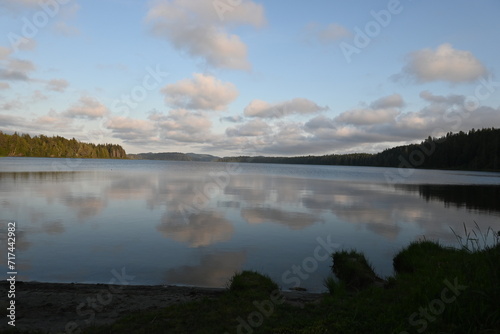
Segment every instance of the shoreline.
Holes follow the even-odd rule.
[[[227,290],[226,288],[216,288],[164,285],[119,285],[76,283],[53,283],[16,281],[16,315],[15,328],[7,324],[8,318],[4,317],[0,325],[0,331],[9,329],[26,330],[41,330],[50,333],[79,333],[81,329],[94,325],[98,326],[112,323],[125,316],[133,313],[158,309],[173,305],[200,300],[205,298],[216,299],[223,295]],[[321,299],[324,294],[299,291],[282,291],[286,301],[290,304],[300,307],[307,303],[315,302]],[[8,282],[4,280],[0,284],[0,296],[7,296],[8,288]],[[8,307],[7,300],[2,299],[0,305],[4,310]]]

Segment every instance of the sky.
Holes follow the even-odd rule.
[[[121,144],[128,153],[153,152],[193,152],[224,156],[247,155],[289,156],[363,152],[373,153],[395,146],[422,141],[429,136],[438,137],[448,133],[488,127],[500,127],[500,19],[500,2],[496,0],[442,0],[341,1],[337,0],[289,1],[211,0],[87,0],[0,0],[0,131],[75,138],[84,142]]]

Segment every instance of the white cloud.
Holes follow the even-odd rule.
[[[323,115],[319,115],[311,119],[307,122],[305,123],[305,127],[308,129],[314,130],[321,129],[332,129],[336,128],[336,125],[334,120]]]
[[[346,124],[361,125],[368,125],[382,123],[386,123],[393,122],[395,118],[399,113],[399,111],[391,108],[392,109],[357,109],[351,110],[344,112],[335,118],[335,121]]]
[[[176,83],[165,86],[162,91],[165,95],[165,99],[166,103],[174,107],[179,108],[202,110],[225,110],[228,104],[232,102],[238,95],[238,91],[234,85],[230,83],[224,83],[212,76],[196,73],[193,79],[188,79],[182,80]]]
[[[332,23],[325,26],[317,23],[309,23],[305,28],[305,32],[307,40],[317,40],[323,44],[329,44],[343,39],[352,36],[352,33],[348,29],[337,23]]]
[[[174,47],[194,57],[203,58],[208,65],[218,68],[249,70],[251,66],[247,58],[247,48],[237,35],[228,33],[225,25],[251,25],[257,27],[262,26],[265,22],[263,7],[251,1],[243,1],[232,10],[228,12],[225,19],[221,20],[214,5],[215,1],[207,0],[159,0],[154,2],[149,11],[146,19],[152,26],[152,31],[156,36],[167,39]]]
[[[348,30],[348,29],[336,23],[331,23],[333,24],[330,24],[324,29],[319,32],[319,40],[324,43],[327,43],[349,37],[353,34]]]
[[[272,104],[261,100],[254,100],[245,108],[244,112],[245,116],[249,117],[272,118],[281,118],[293,114],[310,114],[328,110],[328,107],[321,107],[315,103],[305,98],[296,98],[291,100],[279,103]]]
[[[37,44],[36,39],[23,37],[19,44],[17,46],[18,49],[24,51],[32,51],[37,48]]]
[[[212,123],[208,116],[202,113],[189,111],[184,109],[178,109],[176,110],[172,110],[166,115],[158,113],[152,115],[150,119],[156,121],[160,130],[161,138],[165,140],[172,140],[185,143],[205,143],[215,139],[214,135],[210,131]]]
[[[69,108],[65,115],[69,117],[80,118],[92,119],[96,119],[104,117],[108,112],[108,110],[105,105],[104,105],[94,98],[89,96],[82,96],[79,100],[73,107]]]
[[[226,134],[230,137],[237,137],[244,136],[242,137],[253,136],[264,136],[270,134],[272,130],[270,126],[265,122],[259,119],[255,119],[250,121],[246,123],[235,127],[231,127],[226,129]]]
[[[223,121],[227,122],[234,123],[239,123],[243,121],[244,121],[245,118],[243,116],[239,115],[235,116],[232,116],[222,117],[219,119],[222,123]]]
[[[465,97],[462,95],[457,95],[441,96],[435,95],[428,91],[423,91],[420,93],[420,97],[425,100],[429,102],[436,103],[441,103],[449,105],[462,105],[465,101]]]
[[[9,57],[12,52],[13,51],[9,48],[0,46],[0,60],[7,59]]]
[[[122,139],[126,142],[149,144],[158,141],[157,134],[157,130],[154,123],[149,120],[134,119],[121,116],[109,118],[104,124],[106,128],[112,130],[113,136]]]
[[[30,61],[13,58],[9,58],[11,59],[7,59],[5,67],[0,67],[0,80],[17,81],[30,81],[29,73],[35,70],[34,64]]]
[[[80,30],[77,28],[73,26],[68,25],[65,21],[60,21],[55,23],[54,28],[55,31],[60,34],[68,37],[80,35]]]
[[[58,135],[67,136],[79,133],[83,130],[83,126],[73,126],[73,119],[67,117],[63,114],[57,112],[51,109],[48,113],[30,118],[20,116],[4,115],[0,114],[0,130],[22,133],[27,133],[35,135],[43,134],[50,135]]]
[[[49,129],[68,130],[68,129],[72,122],[72,120],[61,115],[53,110],[51,110],[48,114],[37,117],[34,121],[33,124],[42,128]]]
[[[47,83],[46,88],[49,90],[59,92],[64,92],[67,87],[69,86],[69,82],[67,80],[63,79],[52,79]]]
[[[10,87],[10,85],[8,83],[4,82],[0,82],[0,90],[2,90],[9,89]]]
[[[45,95],[39,90],[35,90],[32,96],[32,101],[35,102],[46,100],[49,98]]]
[[[404,101],[401,95],[399,94],[394,94],[389,96],[383,97],[374,101],[370,104],[370,107],[374,109],[395,108],[400,108],[404,106]]]
[[[420,83],[436,81],[445,81],[453,83],[466,82],[474,81],[487,74],[487,70],[479,60],[469,51],[458,50],[453,48],[451,44],[446,43],[437,47],[436,51],[428,48],[410,53],[408,57],[408,62],[404,67],[401,74],[395,76],[396,79],[406,76]]]
[[[18,99],[13,99],[15,100],[7,101],[6,101],[0,104],[0,111],[5,111],[16,110],[20,109],[23,105]]]

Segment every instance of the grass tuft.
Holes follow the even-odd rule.
[[[349,289],[359,290],[373,284],[379,280],[372,267],[368,262],[363,254],[353,250],[349,251],[344,250],[336,252],[332,255],[333,263],[332,269],[334,274],[338,277],[340,281],[344,282]]]

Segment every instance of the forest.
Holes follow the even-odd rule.
[[[102,158],[164,160],[233,162],[293,164],[334,165],[388,167],[442,169],[500,171],[500,129],[490,128],[485,128],[478,130],[473,129],[467,132],[449,133],[439,138],[433,138],[429,137],[420,143],[394,147],[375,154],[363,153],[341,154],[334,154],[319,156],[273,157],[258,156],[254,157],[244,156],[219,158],[215,156],[203,154],[165,152],[167,153],[144,153],[127,155],[125,151],[120,145],[83,143],[74,139],[68,139],[58,136],[49,137],[42,135],[32,137],[27,134],[20,135],[16,133],[11,135],[0,132],[0,156],[50,157],[69,158]]]
[[[58,136],[49,137],[42,135],[32,137],[28,134],[24,134],[20,135],[16,133],[9,135],[0,131],[0,156],[31,157],[75,158],[91,158],[114,159],[123,159],[127,157],[125,150],[120,145],[112,144],[99,144],[85,143],[78,141],[74,138],[68,139]]]
[[[265,157],[261,156],[255,157],[244,156],[232,157],[225,157],[218,160],[224,162],[272,163],[295,164],[338,165],[383,167],[442,169],[477,170],[483,170],[496,171],[500,170],[500,129],[490,128],[486,128],[479,130],[473,129],[467,132],[449,133],[439,138],[431,138],[430,136],[419,144],[411,144],[387,149],[382,152],[374,154],[361,153],[345,154],[334,154],[319,156],[276,157]]]

